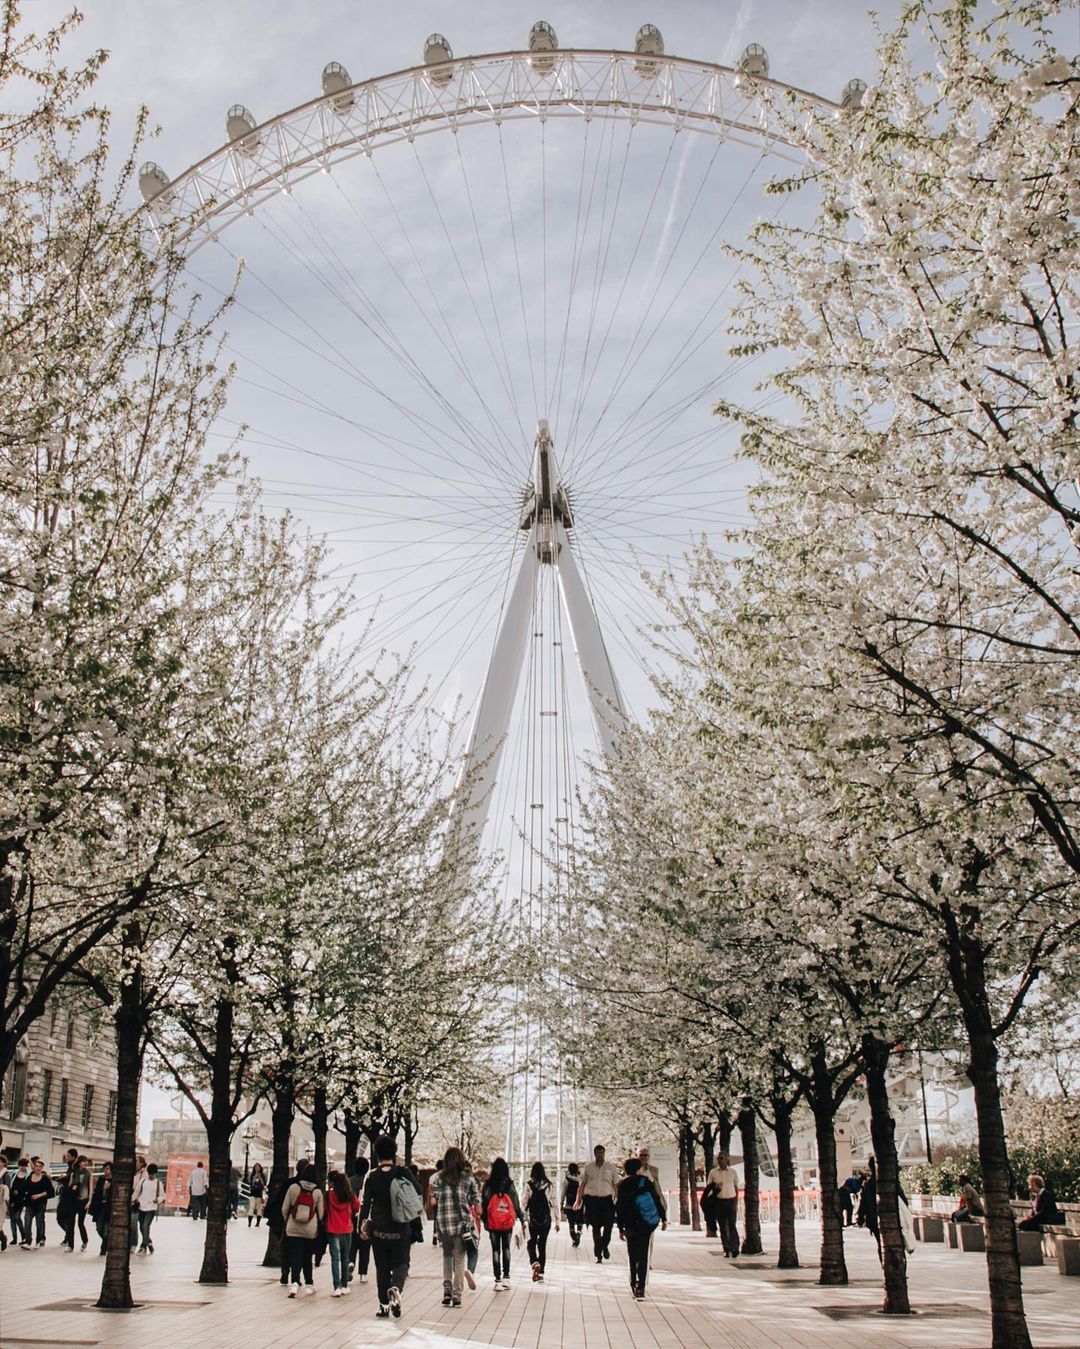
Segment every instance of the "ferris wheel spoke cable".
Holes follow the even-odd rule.
[[[412,146],[418,168],[437,218],[444,238],[451,251],[457,272],[463,284],[477,322],[476,331],[481,334],[490,356],[493,370],[497,373],[509,403],[513,407],[517,420],[516,429],[523,443],[527,448],[527,438],[514,393],[508,363],[501,366],[490,336],[489,325],[482,316],[468,271],[463,264],[458,249],[419,152],[419,148],[415,142]],[[499,427],[493,414],[485,402],[485,408],[498,442],[503,438],[506,429]],[[482,253],[482,242],[477,228],[477,245]]]
[[[674,265],[690,222],[699,204],[719,152],[718,144],[684,217],[673,247],[669,250],[659,274],[643,307],[641,322],[627,346],[602,411],[584,438],[580,452],[583,456],[591,445],[600,427],[602,419],[664,327],[672,310],[690,284],[705,258],[709,256],[724,227],[756,175],[763,156],[753,165],[707,240],[643,340],[646,317],[651,312]],[[682,358],[671,358],[665,375],[678,368]],[[665,381],[663,377],[649,387],[649,395]],[[638,410],[648,402],[648,396],[638,401]],[[709,307],[706,314],[719,304],[718,296]],[[623,425],[632,418],[632,412],[624,420]]]
[[[461,445],[473,448],[497,474],[505,470],[495,449],[485,443],[479,429],[436,384],[429,374],[412,355],[407,346],[394,332],[390,324],[364,295],[365,304],[376,313],[378,322],[374,324],[348,299],[345,291],[287,239],[283,242],[268,219],[260,215],[260,224],[287,252],[292,251],[329,297],[342,306],[349,315],[382,344],[384,348],[459,429],[462,437]],[[466,382],[472,381],[467,366],[461,360],[460,349],[449,345],[413,296],[429,326]],[[351,272],[342,263],[340,275],[347,289],[360,290]],[[313,230],[302,224],[301,229],[317,252],[324,247]],[[370,383],[352,362],[349,366],[363,382]],[[396,274],[412,297],[412,291],[398,270]],[[279,301],[295,313],[295,309],[279,296]],[[309,329],[319,332],[308,322]],[[434,303],[442,314],[437,299]],[[429,289],[426,273],[422,273]],[[472,387],[479,397],[473,381]]]
[[[584,397],[586,373],[589,365],[589,356],[601,294],[601,281],[617,219],[617,212],[613,208],[605,239],[605,224],[608,220],[608,203],[610,196],[615,143],[615,123],[612,123],[607,162],[604,178],[591,283],[589,290],[589,308],[585,328],[585,342],[579,365],[572,406],[569,432],[565,439],[569,447],[577,444]],[[617,202],[621,197],[629,156],[631,137],[628,133],[615,198]]]
[[[503,185],[505,193],[509,231],[516,274],[518,297],[525,343],[526,357],[533,397],[535,419],[538,420],[543,414],[539,404],[529,322],[524,291],[524,286],[513,205],[510,192],[510,184],[505,152],[505,147],[501,123],[497,127],[499,152],[503,173]]]
[[[455,137],[455,147],[481,263],[489,305],[501,353],[503,382],[511,405],[514,423],[520,430],[523,451],[527,457],[531,447],[528,434],[519,404],[501,317],[501,307],[496,300],[485,247],[466,166],[461,150],[460,137]]]
[[[631,257],[625,268],[620,286],[592,362],[592,366],[579,399],[579,408],[584,408],[586,400],[594,385],[616,319],[622,307],[623,299],[627,292],[637,259],[670,167],[673,160],[675,141],[674,135],[668,145],[635,241]],[[573,452],[567,466],[568,474],[572,473],[576,462],[586,457],[591,436],[581,437],[579,416],[575,429]],[[610,395],[597,415],[597,422],[601,422],[609,410],[611,401]],[[639,302],[638,330],[643,325],[646,308],[644,304]],[[629,135],[627,141],[627,156],[629,155],[630,141]],[[620,196],[622,184],[620,179]]]

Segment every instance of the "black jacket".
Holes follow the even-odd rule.
[[[666,1207],[662,1196],[649,1176],[638,1174],[624,1178],[618,1185],[616,1197],[616,1219],[620,1232],[634,1234],[650,1232],[655,1229],[643,1218],[636,1202],[637,1193],[650,1192],[658,1212],[660,1221],[666,1221]]]
[[[392,1215],[390,1196],[391,1183],[396,1179],[407,1178],[420,1191],[413,1174],[405,1168],[395,1165],[388,1168],[376,1167],[369,1172],[365,1182],[360,1218],[361,1223],[370,1218],[373,1234],[391,1237],[409,1235],[411,1224],[395,1222]]]

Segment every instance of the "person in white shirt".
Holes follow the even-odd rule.
[[[155,1251],[150,1236],[150,1229],[164,1196],[164,1188],[159,1178],[157,1165],[152,1163],[147,1166],[145,1173],[133,1190],[132,1201],[137,1212],[141,1243],[138,1254],[151,1254]]]
[[[659,1190],[659,1175],[658,1168],[650,1164],[650,1153],[648,1147],[641,1147],[638,1153],[638,1159],[640,1163],[639,1174],[647,1176]]]
[[[586,1223],[592,1228],[595,1259],[601,1265],[604,1259],[610,1259],[610,1242],[615,1222],[615,1205],[618,1182],[618,1172],[614,1164],[605,1161],[605,1148],[598,1144],[594,1149],[594,1161],[586,1164],[583,1170],[574,1209],[583,1209]]]
[[[716,1197],[716,1214],[725,1257],[734,1258],[739,1255],[740,1241],[737,1225],[738,1181],[736,1172],[731,1168],[729,1157],[725,1154],[719,1154],[716,1165],[710,1170],[707,1179],[707,1186],[711,1186]]]
[[[209,1176],[200,1159],[189,1176],[188,1185],[190,1200],[190,1211],[192,1219],[205,1219],[207,1210],[209,1185]]]

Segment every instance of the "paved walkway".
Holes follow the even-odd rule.
[[[203,1227],[184,1218],[166,1218],[155,1224],[156,1256],[134,1258],[134,1289],[146,1305],[132,1314],[104,1313],[87,1309],[97,1292],[103,1262],[89,1253],[64,1254],[51,1230],[48,1248],[27,1252],[10,1247],[0,1259],[0,1347],[103,1345],[134,1349],[355,1349],[391,1344],[406,1349],[456,1349],[464,1345],[564,1346],[568,1349],[874,1349],[981,1349],[989,1344],[984,1260],[977,1255],[921,1246],[911,1261],[912,1300],[927,1313],[913,1320],[887,1321],[875,1311],[880,1302],[878,1267],[869,1235],[853,1229],[848,1246],[851,1287],[827,1290],[816,1285],[813,1269],[780,1273],[769,1256],[728,1263],[714,1241],[676,1229],[657,1236],[648,1301],[638,1305],[629,1296],[624,1252],[615,1243],[611,1263],[598,1268],[585,1247],[571,1248],[565,1229],[552,1239],[546,1283],[532,1284],[522,1251],[516,1258],[511,1292],[494,1293],[483,1251],[480,1288],[457,1310],[441,1307],[441,1257],[430,1244],[416,1248],[401,1321],[376,1322],[374,1282],[357,1286],[349,1298],[331,1299],[328,1257],[316,1274],[317,1296],[288,1301],[273,1272],[259,1268],[265,1233],[234,1222],[230,1232],[232,1283],[228,1288],[202,1288],[196,1284]],[[1024,1270],[1026,1301],[1035,1345],[1080,1347],[1080,1279],[1066,1279],[1050,1265]],[[809,1264],[815,1257],[816,1235],[812,1224],[800,1224],[800,1247]]]

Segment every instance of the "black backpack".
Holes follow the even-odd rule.
[[[551,1222],[551,1205],[547,1186],[530,1183],[529,1196],[527,1207],[528,1215],[531,1221],[539,1225]]]

